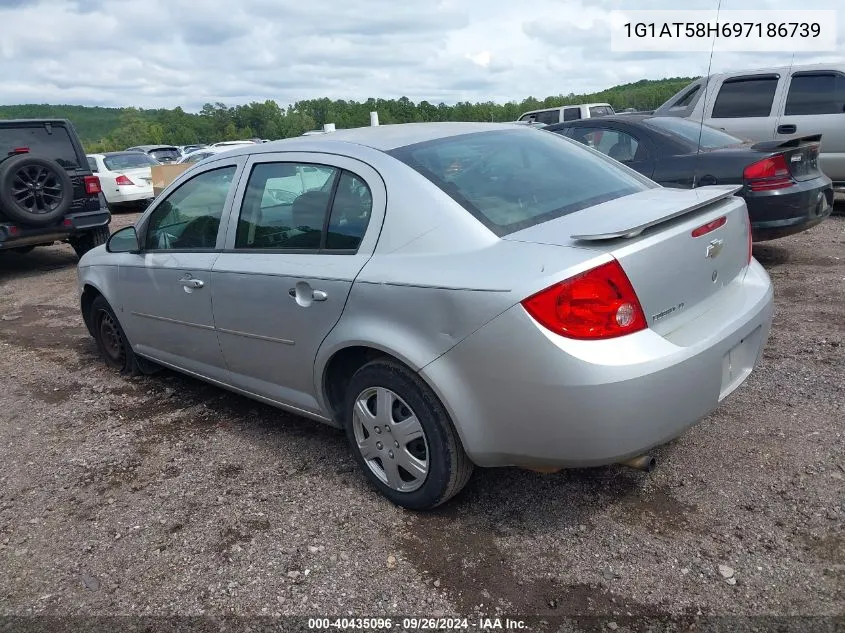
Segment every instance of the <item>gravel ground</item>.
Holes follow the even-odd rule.
[[[4,378],[0,403],[0,615],[299,615],[534,616],[568,629],[636,630],[652,618],[681,622],[711,616],[836,616],[845,612],[845,395],[843,384],[845,325],[845,217],[835,216],[809,232],[754,247],[777,287],[773,334],[758,370],[719,410],[676,441],[655,451],[659,467],[651,475],[616,466],[546,475],[513,469],[477,471],[464,493],[441,510],[423,515],[400,511],[378,496],[357,472],[340,433],[172,373],[126,380],[104,367],[79,317],[74,256],[68,246],[45,247],[25,256],[0,254],[0,370]],[[111,229],[133,222],[135,215],[120,215]],[[584,616],[563,626],[561,616]]]

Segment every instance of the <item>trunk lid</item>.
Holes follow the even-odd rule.
[[[132,168],[115,170],[115,173],[121,174],[126,176],[136,184],[139,185],[148,185],[152,183],[151,171],[151,167],[141,167],[137,168]]]
[[[797,182],[817,178],[821,173],[819,165],[819,159],[821,135],[817,134],[783,141],[774,140],[761,142],[751,145],[751,149],[760,152],[768,152],[772,155],[783,154],[791,175]]]
[[[750,228],[744,199],[732,195],[742,188],[738,186],[712,186],[689,190],[655,188],[610,201],[504,236],[505,240],[573,247],[611,255],[621,264],[636,292],[650,328],[662,334],[667,334],[709,309],[727,285],[744,275],[748,262]]]

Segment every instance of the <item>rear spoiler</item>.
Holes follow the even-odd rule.
[[[572,240],[587,241],[598,241],[622,238],[632,238],[638,236],[646,229],[698,210],[733,195],[742,189],[742,185],[713,185],[690,189],[676,189],[659,187],[653,190],[656,194],[649,200],[641,200],[642,209],[627,215],[616,214],[596,215],[595,219],[591,218],[590,224],[594,231],[588,234],[574,234],[570,236]],[[594,212],[598,207],[592,207]]]
[[[804,144],[815,143],[821,142],[822,134],[815,134],[781,141],[777,140],[764,141],[756,143],[751,146],[751,150],[762,151],[770,151],[791,149],[796,148]]]

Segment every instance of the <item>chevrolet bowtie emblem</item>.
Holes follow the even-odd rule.
[[[711,259],[717,257],[723,248],[724,244],[724,241],[720,239],[715,239],[710,242],[707,247],[705,257]]]

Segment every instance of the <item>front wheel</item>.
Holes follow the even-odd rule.
[[[375,360],[363,366],[353,375],[347,390],[345,413],[345,427],[354,457],[372,484],[396,505],[413,510],[431,509],[449,500],[465,486],[473,470],[473,465],[464,451],[456,432],[443,405],[432,391],[416,374],[399,363],[389,360]]]
[[[102,357],[109,366],[120,371],[124,375],[133,376],[141,373],[137,359],[114,312],[108,303],[102,296],[98,296],[92,301],[89,317],[94,337]]]

